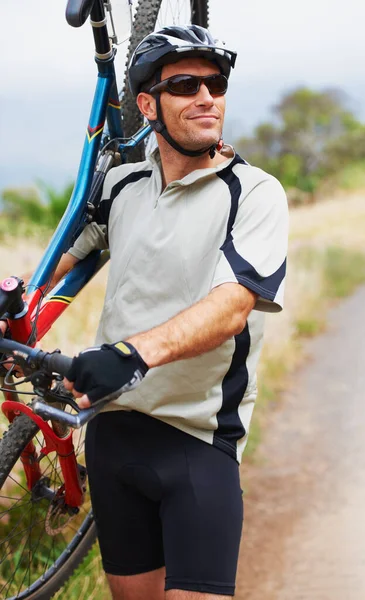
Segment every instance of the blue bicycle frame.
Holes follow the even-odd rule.
[[[102,0],[94,0],[90,14],[95,44],[95,58],[98,70],[97,82],[79,168],[74,189],[66,210],[42,258],[29,283],[29,289],[41,290],[45,288],[63,253],[68,250],[89,220],[88,209],[88,201],[92,187],[95,170],[100,150],[105,121],[108,125],[108,145],[115,140],[114,148],[122,157],[123,162],[127,152],[145,139],[151,131],[150,125],[143,126],[130,140],[124,140],[121,119],[121,108],[117,90],[114,63],[115,51],[111,46],[106,25],[106,19]],[[80,261],[69,275],[64,278],[53,292],[61,297],[74,298],[83,287],[105,262],[105,256],[101,261],[99,252],[94,252],[87,262]],[[30,304],[31,312],[39,301],[39,292],[34,292]]]

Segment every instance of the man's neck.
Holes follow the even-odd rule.
[[[213,168],[227,160],[227,157],[217,153],[211,159],[208,152],[201,156],[191,157],[183,155],[175,150],[167,144],[159,144],[162,170],[163,184],[163,188],[173,181],[179,180],[195,170],[200,169]]]

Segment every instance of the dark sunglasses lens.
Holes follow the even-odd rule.
[[[204,81],[206,82],[205,83],[208,88],[209,92],[214,95],[224,94],[226,92],[227,88],[227,79],[222,75],[214,75]]]
[[[211,94],[216,95],[220,95],[225,93],[227,89],[227,80],[225,76],[221,74],[201,77],[190,75],[178,75],[169,79],[167,86],[168,91],[172,94],[179,95],[193,95],[199,92],[201,82],[204,82]]]
[[[186,95],[193,94],[197,93],[199,85],[199,81],[197,77],[186,75],[188,76],[179,76],[170,79],[168,83],[168,87],[169,91],[173,94],[182,95]]]

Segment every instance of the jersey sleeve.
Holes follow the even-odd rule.
[[[286,269],[286,262],[288,235],[288,208],[286,195],[280,183],[275,178],[271,177],[256,185],[239,203],[232,227],[227,233],[226,239],[220,249],[220,255],[214,276],[212,288],[230,282],[237,282],[259,295],[254,309],[268,312],[279,312],[283,307],[284,285]]]

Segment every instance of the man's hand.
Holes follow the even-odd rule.
[[[104,344],[100,347],[94,347],[86,349],[74,358],[64,382],[65,387],[80,399],[79,404],[80,408],[86,408],[102,399],[113,400],[121,394],[134,388],[141,382],[148,370],[148,367],[132,344],[125,342],[119,342],[115,344]]]

